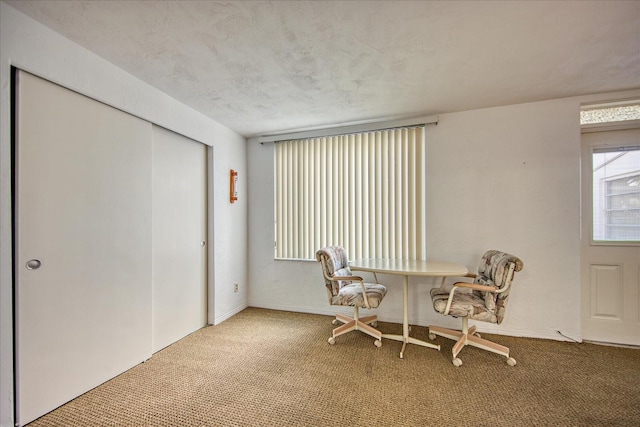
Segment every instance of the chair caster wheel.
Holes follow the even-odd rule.
[[[335,339],[334,337],[330,337],[328,340],[328,343],[332,345],[335,344]]]
[[[375,340],[374,343],[375,346],[379,348],[383,345],[382,344],[381,340]]]
[[[428,333],[430,334],[428,335],[430,340],[434,340],[436,339],[436,335],[432,333]]]
[[[377,320],[372,322],[371,321],[370,325],[375,328],[376,326],[377,328]]]
[[[480,334],[476,332],[476,333],[473,334],[478,338],[481,338],[481,335]]]
[[[509,366],[515,366],[516,364],[516,360],[514,358],[510,357],[506,361]]]
[[[336,325],[340,322],[336,319],[333,319],[332,321],[332,325]]]
[[[457,358],[454,358],[452,362],[454,366],[459,367],[463,364],[462,363],[461,359]]]

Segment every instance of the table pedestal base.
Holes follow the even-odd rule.
[[[382,338],[403,342],[400,354],[400,359],[404,358],[404,354],[407,344],[414,344],[439,350],[441,346],[410,337],[409,318],[408,312],[409,308],[408,300],[409,294],[409,275],[419,276],[442,277],[442,287],[447,276],[464,276],[468,274],[467,268],[463,265],[453,263],[437,261],[375,258],[366,259],[356,260],[351,262],[351,269],[358,271],[368,271],[374,273],[393,274],[402,275],[403,279],[403,328],[402,335],[394,334],[382,334]]]
[[[382,339],[388,339],[402,342],[403,344],[400,353],[400,358],[403,359],[404,357],[405,349],[407,344],[414,344],[426,347],[435,349],[439,351],[440,349],[440,345],[433,344],[429,342],[423,341],[416,338],[411,337],[407,336],[392,334],[382,334]]]

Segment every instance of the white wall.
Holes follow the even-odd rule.
[[[560,330],[566,335],[580,340],[580,152],[579,103],[575,100],[555,100],[445,115],[428,140],[428,249],[431,256],[462,262],[472,269],[485,249],[499,249],[515,254],[523,260],[524,268],[516,277],[515,288],[511,294],[506,321],[499,327],[479,325],[480,329],[507,334],[561,339],[555,331]],[[436,317],[433,321],[443,322]]]
[[[553,100],[441,115],[439,125],[427,127],[427,251],[430,258],[461,262],[474,272],[481,255],[488,249],[505,250],[522,258],[525,267],[516,277],[505,321],[499,326],[479,323],[480,330],[508,335],[563,339],[556,330],[577,340],[581,339],[580,305],[580,143],[579,108],[581,103],[640,96],[640,91]],[[334,314],[337,310],[328,304],[319,264],[313,262],[273,261],[273,143],[260,144],[250,139],[248,147],[250,205],[249,220],[249,306],[327,314]],[[410,323],[420,325],[439,324],[459,327],[459,321],[434,313],[428,292],[433,283],[429,279],[411,278]],[[397,277],[383,275],[380,280],[389,286],[389,292],[377,312],[380,319],[400,323],[402,318],[401,280]]]
[[[247,293],[246,254],[247,237],[246,216],[247,211],[246,144],[243,137],[170,97],[24,15],[4,3],[0,3],[0,249],[0,426],[13,426],[13,347],[11,204],[11,164],[10,69],[12,65],[81,93],[213,147],[213,203],[214,239],[208,247],[214,250],[213,282],[216,288],[209,299],[215,304],[210,305],[209,323],[218,323],[246,307]],[[228,192],[229,168],[239,171],[239,201],[230,205]],[[233,282],[240,283],[240,292],[233,293]]]

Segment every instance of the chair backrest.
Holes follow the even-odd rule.
[[[321,263],[326,286],[329,294],[329,297],[338,295],[340,288],[347,284],[351,284],[351,281],[346,281],[336,280],[335,277],[352,275],[348,263],[348,258],[345,249],[340,246],[335,245],[319,249],[316,253],[316,259]]]
[[[498,288],[498,292],[491,292],[474,290],[473,292],[484,299],[487,309],[495,314],[499,325],[503,321],[506,307],[515,271],[516,272],[522,270],[523,266],[523,262],[517,257],[507,253],[494,250],[489,250],[483,256],[478,269],[478,273],[474,282],[480,284],[494,286]]]

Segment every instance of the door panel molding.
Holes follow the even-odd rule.
[[[624,292],[622,278],[622,265],[591,264],[590,269],[591,293],[591,318],[595,318],[611,320],[621,320],[623,316],[622,311],[622,301]]]

